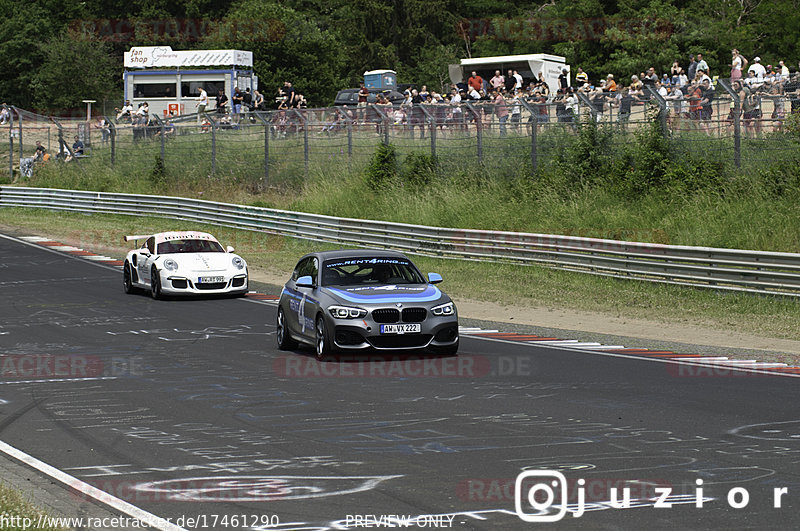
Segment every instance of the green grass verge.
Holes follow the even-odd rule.
[[[21,531],[25,529],[39,529],[45,531],[65,531],[69,528],[61,527],[56,527],[44,525],[40,527],[37,526],[40,517],[47,514],[39,509],[30,502],[17,490],[5,485],[0,484],[0,514],[5,520],[2,529],[9,531]],[[27,528],[25,523],[27,520]]]
[[[441,272],[445,279],[443,288],[456,299],[465,298],[515,305],[597,312],[616,317],[705,326],[716,329],[787,339],[800,339],[800,301],[790,298],[729,293],[584,275],[537,267],[471,262],[422,257],[413,257],[421,270]],[[0,208],[0,225],[15,227],[23,232],[43,234],[91,249],[114,247],[122,248],[122,235],[188,228],[192,224],[156,218],[76,214],[32,209]],[[208,226],[207,230],[213,233],[226,245],[233,245],[248,261],[252,268],[285,274],[290,272],[299,257],[306,252],[332,246],[255,232]]]

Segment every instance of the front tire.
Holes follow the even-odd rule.
[[[324,317],[321,315],[317,317],[315,329],[316,333],[315,350],[317,360],[322,361],[329,357],[332,351],[332,348],[329,339],[325,322]]]
[[[154,266],[151,271],[151,295],[153,299],[158,300],[163,298],[160,275],[156,268]]]
[[[276,333],[278,346],[279,350],[294,350],[297,346],[297,342],[291,338],[287,328],[285,314],[283,308],[279,306],[278,310],[277,321],[277,331]]]

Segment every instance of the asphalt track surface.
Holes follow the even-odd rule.
[[[119,270],[0,237],[0,440],[42,461],[156,515],[172,519],[188,529],[343,529],[374,522],[401,524],[408,518],[419,528],[526,529],[543,525],[521,521],[515,512],[514,480],[521,471],[554,470],[564,474],[570,511],[558,525],[570,528],[796,528],[800,522],[800,417],[797,378],[722,371],[714,374],[686,374],[674,363],[463,336],[459,356],[421,360],[405,355],[349,357],[317,365],[310,349],[282,353],[275,348],[275,303],[242,299],[153,300],[147,295],[124,295]],[[630,508],[612,508],[610,487],[631,488]],[[562,494],[555,492],[554,506],[538,514],[528,503],[525,489],[521,505],[530,514],[558,516]],[[787,488],[780,508],[773,507],[775,488]],[[653,499],[664,493],[672,507],[655,507]],[[581,489],[587,513],[576,519]],[[744,508],[734,508],[746,491],[750,499]]]

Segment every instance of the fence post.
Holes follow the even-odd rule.
[[[303,127],[304,153],[304,176],[307,180],[309,172],[309,148],[308,125],[308,120],[298,109],[294,109],[294,113],[297,115],[301,122]]]
[[[115,149],[116,127],[113,121],[112,121],[106,116],[104,116],[105,121],[109,128],[110,141],[111,153],[111,160],[110,158],[112,169],[115,164]]]
[[[217,125],[215,121],[209,120],[211,123],[210,127],[211,133],[211,171],[212,177],[216,172],[216,129]]]
[[[265,189],[268,185],[269,179],[269,121],[265,119],[262,115],[263,111],[256,111],[252,114],[264,125],[264,135],[265,139],[264,146],[264,180],[263,185]]]
[[[719,79],[718,82],[732,98],[734,105],[733,113],[734,125],[734,162],[737,169],[741,168],[741,115],[742,103],[738,93],[735,89],[722,79]]]
[[[12,182],[14,180],[13,169],[13,162],[14,142],[13,138],[14,124],[14,112],[13,110],[9,112],[9,177]]]
[[[428,123],[430,127],[431,149],[431,156],[434,157],[436,156],[436,125],[435,116],[428,110],[426,105],[420,104],[420,107],[425,115]]]
[[[530,155],[531,161],[531,175],[534,175],[538,167],[537,137],[538,121],[538,112],[523,98],[519,98],[519,101],[530,114],[531,132],[531,151]]]
[[[644,85],[651,94],[651,101],[655,102],[659,109],[659,113],[658,118],[660,122],[662,133],[665,137],[668,136],[667,123],[667,103],[663,96],[650,84]]]
[[[24,156],[23,151],[23,119],[22,114],[16,107],[12,107],[17,114],[18,120],[18,136],[19,150],[19,154],[20,168],[21,166],[21,161]]]
[[[479,163],[483,162],[482,130],[482,123],[480,113],[471,103],[467,103],[466,105],[475,118],[476,123],[477,143],[477,154]]]

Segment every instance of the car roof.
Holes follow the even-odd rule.
[[[385,257],[402,258],[409,259],[406,255],[400,252],[396,251],[380,249],[340,249],[342,250],[324,251],[309,254],[305,256],[316,256],[322,260],[353,258],[367,257],[371,258],[376,257]]]
[[[193,231],[171,231],[169,232],[165,232],[154,234],[156,244],[174,240],[187,239],[192,239],[217,241],[215,237],[208,233]]]

